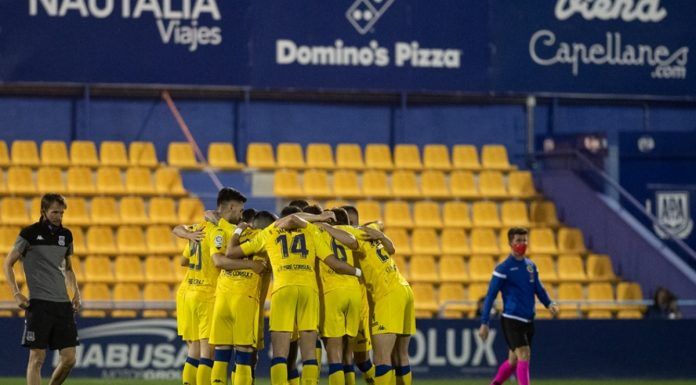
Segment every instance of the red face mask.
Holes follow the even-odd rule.
[[[512,250],[518,255],[525,255],[527,247],[527,244],[525,243],[520,243],[512,245]]]

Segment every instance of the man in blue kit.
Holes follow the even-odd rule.
[[[543,304],[555,316],[558,311],[557,305],[551,301],[544,287],[539,279],[537,267],[530,259],[525,257],[528,241],[528,231],[523,228],[511,228],[508,232],[508,239],[511,250],[511,255],[495,268],[484,303],[479,334],[482,340],[486,340],[489,333],[489,316],[492,305],[499,291],[502,291],[504,305],[501,320],[501,324],[505,338],[510,350],[508,359],[500,367],[491,385],[502,385],[515,371],[519,385],[529,385],[529,365],[531,341],[534,334],[535,294]]]

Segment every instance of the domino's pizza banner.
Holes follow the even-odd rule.
[[[341,0],[337,1],[301,0],[286,2],[267,0],[0,0],[0,82],[29,82],[216,85],[274,89],[407,91],[412,92],[522,93],[531,92],[694,96],[696,85],[689,67],[689,51],[696,41],[696,31],[690,25],[696,14],[696,3],[689,0],[457,0]]]
[[[696,327],[696,320],[633,320],[627,321],[554,320],[537,322],[532,348],[532,376],[539,378],[614,378],[622,377],[675,378],[696,378],[696,356],[687,354],[696,342],[693,331]],[[77,350],[77,364],[71,375],[78,377],[148,379],[178,379],[186,357],[186,345],[176,336],[176,321],[172,319],[77,319],[81,344]],[[493,377],[498,365],[507,358],[507,349],[497,321],[493,321],[489,339],[485,342],[477,338],[478,322],[471,320],[444,320],[422,319],[417,321],[417,330],[410,347],[411,364],[416,378],[434,378]],[[0,323],[0,340],[7,342],[0,351],[0,377],[24,375],[28,352],[18,344],[24,320],[16,318],[1,318]],[[257,372],[260,377],[269,376],[270,348],[262,351]],[[44,367],[44,375],[48,375],[58,362],[58,354],[51,353]],[[270,346],[268,334],[265,346]],[[325,355],[323,369],[327,370]],[[620,357],[632,357],[628,361]]]

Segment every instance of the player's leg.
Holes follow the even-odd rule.
[[[270,329],[273,358],[271,364],[271,385],[287,385],[288,379],[288,364],[287,360],[288,356],[291,337],[296,324],[296,313],[298,298],[298,288],[294,286],[286,286],[276,290],[272,295],[271,300]]]
[[[253,375],[254,355],[255,353],[253,347],[248,345],[245,346],[235,345],[235,362],[236,368],[234,385],[252,385],[253,381]]]
[[[28,363],[27,368],[27,385],[41,385],[41,369],[44,363],[46,355],[46,349],[36,349],[32,348],[30,350]]]
[[[58,365],[53,372],[50,380],[48,385],[60,385],[66,380],[72,369],[75,366],[76,360],[75,356],[76,352],[76,347],[70,347],[59,350],[59,361]]]
[[[501,364],[495,377],[490,385],[501,385],[515,372],[517,363],[517,356],[513,350],[509,350],[508,360],[507,360]]]
[[[343,362],[344,380],[346,385],[355,385],[356,383],[355,377],[354,358],[354,353],[355,339],[348,336],[344,336],[343,343]]]
[[[354,361],[359,369],[363,373],[363,377],[366,383],[371,385],[374,384],[375,371],[375,367],[372,362],[370,356],[370,352],[372,349],[372,344],[370,328],[370,305],[364,284],[361,288],[361,300],[360,323],[354,346]]]
[[[391,378],[392,365],[391,356],[393,350],[396,343],[397,336],[392,333],[388,333],[384,334],[377,334],[372,337],[374,352],[375,374],[375,385],[389,385],[392,383]]]
[[[319,369],[316,354],[316,343],[318,336],[317,330],[319,325],[320,309],[320,301],[317,291],[309,287],[299,286],[297,290],[297,328],[300,333],[300,339],[299,343],[301,356],[303,361],[303,367],[301,375],[301,385],[317,385],[319,378]]]
[[[199,365],[200,353],[200,344],[197,340],[195,341],[187,341],[188,349],[187,357],[185,362],[184,367],[182,374],[182,381],[183,385],[197,385],[196,379],[197,371]]]
[[[345,385],[345,376],[343,370],[343,337],[324,338],[329,365],[329,385]]]
[[[398,335],[393,357],[395,360],[394,364],[395,368],[396,384],[399,385],[412,385],[412,374],[410,365],[408,352],[411,335]]]
[[[196,382],[198,385],[207,384],[211,383],[211,375],[214,362],[212,359],[213,358],[214,346],[210,344],[208,338],[203,338],[199,341],[200,343],[200,356],[198,369],[196,375]]]
[[[288,381],[288,363],[287,359],[289,351],[290,345],[291,332],[280,332],[271,330],[271,341],[273,356],[271,363],[271,385],[286,385]]]
[[[299,348],[299,332],[294,332],[292,336],[288,356],[287,361],[288,385],[300,385],[300,377],[299,372],[297,368],[297,363]]]
[[[518,360],[516,367],[516,372],[517,380],[519,385],[529,385],[530,381],[529,370],[530,348],[529,346],[522,346],[515,349],[515,354]]]
[[[215,300],[213,311],[209,342],[214,345],[213,364],[210,376],[210,384],[217,384],[226,385],[233,382],[233,378],[228,381],[228,374],[230,361],[234,367],[233,353],[232,344],[233,346],[234,327],[235,301],[236,297],[231,297],[227,291],[218,289]],[[231,378],[234,374],[233,369]]]
[[[213,357],[214,347],[209,341],[212,324],[215,301],[215,298],[206,294],[199,297],[196,315],[198,322],[200,341],[200,356],[199,365],[196,376],[197,385],[206,385],[211,383],[211,374],[214,363],[212,359]]]
[[[318,378],[318,363],[315,354],[316,354],[315,347],[316,347],[317,333],[315,330],[301,330],[300,333],[299,345],[301,358],[303,363],[303,369],[301,375],[301,385],[316,385]]]

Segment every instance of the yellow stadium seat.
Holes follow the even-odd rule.
[[[303,189],[305,197],[316,198],[327,198],[333,196],[329,185],[327,172],[322,170],[308,170],[304,172],[303,179]]]
[[[583,282],[587,280],[587,276],[584,270],[584,267],[582,259],[578,254],[564,254],[559,256],[557,263],[558,276],[560,281],[579,281]]]
[[[6,143],[4,140],[0,140],[0,167],[7,167],[11,164],[9,154],[8,148]]]
[[[405,198],[417,198],[421,196],[421,192],[418,183],[415,173],[411,171],[397,170],[392,175],[392,189],[394,196]]]
[[[480,195],[476,185],[473,173],[470,171],[465,171],[459,170],[457,171],[453,171],[450,176],[450,189],[453,197],[458,198],[470,199],[479,197]]]
[[[424,197],[437,199],[442,198],[447,198],[452,195],[447,184],[445,175],[442,171],[426,170],[421,175],[421,190]]]
[[[483,145],[481,153],[481,159],[482,167],[486,169],[493,170],[508,170],[512,168],[509,162],[508,155],[507,151],[505,147],[501,145]]]
[[[452,160],[454,169],[463,170],[468,170],[477,171],[481,168],[476,147],[472,145],[455,145],[452,150]]]
[[[439,307],[433,286],[428,283],[416,283],[411,286],[414,294],[414,299],[416,314],[417,317],[431,317],[438,313]]]
[[[471,252],[468,239],[463,229],[457,228],[445,228],[442,232],[441,237],[442,251],[444,254],[469,255]]]
[[[304,196],[304,193],[298,179],[298,173],[293,170],[276,170],[274,176],[274,195],[281,197],[295,197]]]
[[[117,282],[128,283],[144,283],[145,281],[142,264],[138,256],[120,256],[115,259],[115,264],[114,268],[115,272],[115,279]]]
[[[644,299],[642,290],[639,284],[631,282],[622,282],[617,285],[616,289],[617,301],[640,301]],[[646,306],[640,305],[629,305],[623,304],[619,306],[619,310],[618,318],[627,318],[633,313],[627,313],[621,314],[622,312],[629,311],[633,311],[644,312]]]
[[[14,246],[16,240],[21,230],[20,226],[0,226],[0,252],[5,254],[12,250]],[[4,277],[4,269],[2,273]]]
[[[125,188],[122,179],[121,173],[119,169],[114,167],[100,167],[97,171],[96,184],[97,192],[101,194],[109,194],[116,195],[125,193]]]
[[[478,183],[479,191],[482,197],[487,198],[504,198],[508,197],[502,173],[498,171],[482,171],[479,175]]]
[[[408,203],[401,201],[388,201],[384,207],[384,221],[385,227],[392,228],[412,228],[414,224],[410,211],[410,207]]]
[[[357,173],[355,171],[347,170],[338,170],[333,173],[333,195],[337,197],[346,198],[355,198],[360,197],[363,195],[359,186]]]
[[[471,253],[477,255],[497,255],[501,253],[497,237],[493,229],[475,228],[471,232],[470,238],[471,246]]]
[[[410,259],[410,282],[424,282],[435,283],[439,281],[439,278],[434,257],[429,255],[425,255],[421,256],[415,256]]]
[[[559,221],[557,215],[555,204],[549,201],[535,201],[530,204],[530,219],[532,226],[539,227],[550,227],[554,228],[559,226]]]
[[[129,166],[129,162],[125,144],[120,141],[103,141],[100,145],[99,153],[102,166],[108,166],[124,168]]]
[[[587,259],[587,266],[586,264],[588,279],[592,281],[615,281],[617,278],[614,272],[611,261],[608,255],[596,254],[590,254]]]
[[[178,196],[185,196],[186,193],[180,173],[178,169],[173,167],[163,167],[156,169],[154,177],[155,189],[156,193],[163,195]]]
[[[531,254],[550,254],[554,255],[558,253],[558,251],[552,230],[548,228],[534,228],[530,230],[528,252]]]
[[[611,319],[612,317],[612,312],[608,310],[589,310],[587,314],[587,319]]]
[[[337,199],[339,200],[331,200],[325,201],[323,205],[324,209],[340,208],[340,207],[344,206],[349,205],[349,202],[343,200]]]
[[[97,167],[99,164],[95,143],[91,141],[73,141],[70,145],[70,156],[71,164],[75,166]]]
[[[390,170],[394,168],[390,147],[384,144],[367,144],[365,148],[365,164],[367,169],[378,170]]]
[[[41,197],[35,197],[31,199],[29,215],[31,221],[38,221],[41,216]],[[63,222],[64,224],[64,220],[63,218]]]
[[[238,163],[235,150],[232,144],[227,142],[214,142],[209,144],[208,149],[208,161],[211,167],[212,167],[224,170],[238,170],[244,168],[243,164]]]
[[[96,188],[94,182],[93,174],[91,169],[86,167],[70,167],[67,172],[67,184],[66,188],[69,195],[92,195],[96,193]]]
[[[532,255],[531,260],[536,264],[539,275],[540,280],[545,283],[554,284],[559,280],[556,270],[555,264],[551,256],[547,255]]]
[[[123,197],[120,202],[120,216],[123,224],[132,225],[144,225],[150,223],[150,219],[145,210],[145,203],[141,197]]]
[[[176,254],[182,250],[175,243],[171,230],[168,226],[160,225],[152,225],[147,227],[146,232],[146,243],[150,254]]]
[[[439,255],[442,253],[440,245],[440,241],[434,229],[417,228],[413,230],[411,238],[412,240],[412,255]]]
[[[584,297],[582,287],[579,283],[561,283],[558,287],[558,301],[583,301]],[[577,304],[564,304],[559,304],[559,308],[563,314],[561,315],[570,318],[575,318],[579,316],[578,313],[581,307]]]
[[[247,165],[249,168],[262,169],[272,169],[276,167],[276,163],[271,144],[267,143],[250,143],[247,148]]]
[[[20,259],[19,263],[16,263],[13,268],[14,274],[15,274],[15,278],[17,282],[20,286],[26,283],[26,276],[23,267],[23,263]]]
[[[428,144],[424,146],[423,157],[423,164],[426,169],[448,171],[452,169],[452,164],[450,161],[449,151],[447,146],[443,145],[432,144]]]
[[[381,221],[383,219],[382,214],[381,206],[377,201],[372,201],[360,200],[362,201],[357,201],[355,206],[358,212],[361,224],[366,223],[377,221]]]
[[[73,246],[75,255],[85,255],[88,250],[86,246],[85,236],[81,228],[77,227],[71,229],[73,237]]]
[[[174,283],[178,282],[177,281],[168,256],[148,256],[145,260],[145,276],[146,282]]]
[[[157,156],[153,142],[142,142],[136,141],[129,144],[129,163],[131,167],[142,167],[153,168],[157,167],[159,162]]]
[[[336,167],[331,147],[329,144],[309,143],[306,149],[307,168],[326,169],[332,169]]]
[[[477,307],[477,302],[481,301],[486,296],[488,289],[488,283],[473,283],[468,285],[467,292],[467,299],[470,303],[467,306],[470,317],[474,317]],[[501,305],[494,302],[494,308],[501,309]],[[493,272],[491,271],[488,279],[490,279],[490,275]],[[480,315],[476,315],[477,317]]]
[[[0,222],[4,225],[13,225],[24,226],[28,225],[31,221],[27,211],[25,199],[21,198],[15,198],[10,197],[2,199],[0,203]]]
[[[196,198],[181,198],[178,203],[177,216],[179,224],[192,224],[197,223],[203,220],[204,206],[200,199]]]
[[[172,142],[168,144],[167,159],[168,166],[184,169],[197,169],[202,166],[195,157],[193,146],[187,142]]]
[[[94,254],[99,254],[116,255],[117,250],[112,229],[110,227],[102,226],[92,226],[87,229],[86,238],[87,252]]]
[[[7,174],[7,190],[10,194],[33,195],[37,193],[37,189],[33,179],[32,170],[27,167],[10,167]]]
[[[474,227],[485,228],[499,228],[501,224],[498,214],[497,204],[489,201],[479,201],[472,204],[472,224]]]
[[[558,232],[558,248],[560,253],[576,253],[583,254],[587,252],[584,242],[583,235],[580,229],[574,228],[561,228]]]
[[[117,283],[114,287],[113,295],[114,303],[114,309],[110,315],[117,318],[124,317],[133,318],[137,316],[137,311],[128,308],[133,306],[133,302],[142,302],[142,293],[137,284],[131,283]]]
[[[452,228],[471,228],[471,222],[469,212],[469,207],[466,203],[455,201],[445,202],[443,206],[443,223],[445,227]]]
[[[463,283],[469,281],[469,274],[463,257],[456,255],[445,255],[441,257],[439,266],[441,282],[452,282]],[[461,299],[465,299],[463,295]]]
[[[116,238],[119,254],[124,254],[145,255],[148,251],[148,249],[144,233],[142,228],[138,226],[119,226],[116,232]]]
[[[507,228],[512,227],[521,227],[528,228],[530,224],[529,216],[527,212],[527,207],[525,203],[521,201],[504,201],[501,206],[501,222],[502,226]]]
[[[405,257],[398,255],[393,255],[392,258],[398,270],[406,280],[410,280],[410,270],[406,262]]]
[[[40,165],[37,145],[35,141],[27,140],[17,140],[12,142],[11,149],[11,164],[17,166],[22,166],[37,167]]]
[[[113,283],[115,280],[114,275],[109,257],[105,256],[88,256],[85,260],[84,267],[86,282],[107,283]]]
[[[121,218],[117,208],[116,199],[109,197],[95,197],[91,202],[91,222],[95,224],[108,225],[117,225],[121,223]]]
[[[478,282],[486,282],[490,281],[493,272],[495,267],[495,264],[492,257],[488,256],[472,256],[469,260],[469,274],[471,281]]]
[[[42,142],[40,149],[41,155],[41,162],[43,166],[65,167],[69,166],[70,162],[68,155],[67,147],[64,141],[56,141],[48,140]]]
[[[181,266],[179,258],[175,258],[173,259],[172,260],[172,267],[175,273],[176,281],[177,282],[182,282],[185,278],[188,271],[188,265],[186,266]]]
[[[363,160],[362,149],[358,144],[341,143],[336,146],[336,161],[338,169],[361,170],[365,168],[365,164]]]
[[[83,264],[82,262],[82,258],[80,258],[73,256],[71,260],[72,269],[75,275],[77,282],[80,283],[86,282],[87,280],[84,270]]]
[[[415,202],[413,209],[414,209],[414,223],[416,227],[429,228],[441,228],[443,224],[440,212],[440,207],[437,203],[424,201]]]
[[[143,297],[148,309],[143,311],[142,316],[148,318],[163,318],[168,316],[167,311],[162,309],[167,307],[166,302],[174,299],[168,285],[164,283],[149,283],[145,285],[143,292]]]
[[[617,313],[617,319],[642,319],[643,317],[643,313],[639,310],[619,310]]]
[[[65,184],[63,181],[62,172],[60,168],[54,167],[39,167],[37,174],[37,186],[39,191],[46,192],[65,193],[66,189]]]
[[[95,310],[100,308],[109,307],[111,304],[112,298],[111,293],[108,287],[105,283],[86,283],[81,290],[81,294],[85,309],[80,312],[83,317],[106,317],[106,311],[102,310]]]
[[[394,164],[396,169],[403,170],[409,170],[418,171],[422,169],[423,167],[419,150],[417,146],[412,144],[397,144],[394,149]]]
[[[5,174],[2,168],[0,168],[0,195],[5,195],[7,191],[7,186],[5,180]]]
[[[387,198],[392,196],[392,193],[387,181],[387,176],[384,171],[374,170],[368,170],[363,174],[362,183],[364,196],[374,198]]]
[[[467,312],[469,309],[464,303],[456,303],[456,301],[461,301],[465,300],[465,292],[462,284],[458,283],[445,283],[440,286],[438,297],[438,304],[445,309],[442,315],[445,318],[461,318],[463,312]]]
[[[408,256],[412,254],[411,241],[406,229],[400,228],[387,228],[385,231],[385,235],[389,237],[393,244],[397,255],[402,256]]]
[[[512,171],[508,176],[508,192],[511,197],[524,198],[532,198],[536,196],[537,192],[533,182],[531,172],[527,171]]]
[[[617,309],[616,308],[614,293],[612,285],[608,283],[590,283],[587,288],[587,301],[604,301],[608,303],[589,303],[584,308],[585,310],[594,311],[612,311]]]
[[[125,186],[127,193],[135,195],[148,195],[155,194],[156,191],[153,182],[151,173],[148,168],[140,167],[131,167],[126,170],[125,179]]]
[[[176,213],[174,200],[170,198],[157,197],[150,199],[149,206],[149,217],[152,223],[159,224],[173,225],[178,223]]]
[[[277,159],[277,167],[282,168],[288,168],[301,169],[306,167],[302,151],[302,147],[297,143],[279,143],[276,149]]]

